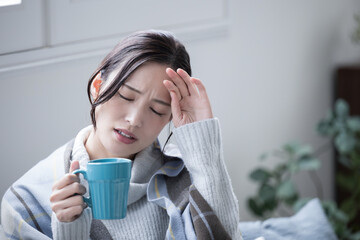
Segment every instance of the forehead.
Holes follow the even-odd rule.
[[[166,69],[168,66],[163,64],[155,63],[149,62],[151,63],[146,63],[142,65],[133,72],[126,81],[125,83],[141,91],[145,91],[150,88],[159,88],[159,90],[163,89],[166,90],[164,86],[163,85],[163,80],[167,79],[169,78],[166,73]]]

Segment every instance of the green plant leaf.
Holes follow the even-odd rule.
[[[329,123],[326,121],[321,120],[317,125],[316,129],[318,133],[322,136],[330,136],[328,135],[332,136],[331,131],[330,132],[331,127]]]
[[[276,165],[274,171],[275,172],[276,172],[280,175],[281,175],[286,171],[287,167],[287,165],[283,163],[279,163],[281,164]]]
[[[328,111],[325,118],[323,119],[329,122],[333,121],[333,120],[335,116],[332,110],[331,109],[329,110]]]
[[[348,216],[336,206],[336,203],[332,201],[323,201],[322,204],[323,207],[329,219],[330,219],[334,222],[338,222],[340,223],[347,224],[347,223],[349,220]]]
[[[356,144],[356,140],[354,136],[354,135],[346,133],[340,133],[335,139],[335,146],[337,149],[341,154],[345,154],[351,152],[354,148]]]
[[[345,120],[345,118],[337,118],[337,120],[336,118],[332,124],[332,127],[335,135],[342,134],[346,134],[347,132],[347,128]]]
[[[299,170],[299,166],[296,162],[292,161],[294,162],[290,162],[288,167],[290,172],[292,175],[298,172],[299,172],[300,168]]]
[[[348,237],[352,240],[360,240],[360,231],[357,232],[352,234]],[[360,37],[360,32],[359,34],[359,39]],[[360,42],[360,39],[359,40]]]
[[[349,112],[349,108],[348,104],[345,100],[341,99],[337,99],[335,103],[335,112],[338,117],[344,117],[348,116]]]
[[[354,199],[348,198],[341,204],[340,209],[345,213],[346,213],[350,221],[354,218],[357,212],[357,210],[356,206],[358,206],[358,202]]]
[[[287,180],[283,182],[282,182],[277,189],[276,196],[280,199],[285,199],[283,200],[294,198],[292,197],[296,196],[297,191],[296,191],[293,183],[291,180]]]
[[[290,155],[294,155],[298,150],[301,146],[298,142],[293,141],[293,142],[286,143],[283,147],[284,148],[282,149]]]
[[[306,158],[302,158],[297,161],[298,166],[299,170],[316,170],[320,168],[321,164],[319,160],[315,158],[311,157],[304,157]]]
[[[313,152],[313,150],[311,146],[309,145],[299,145],[296,150],[295,155],[299,158],[300,158],[311,155]]]
[[[279,202],[276,198],[272,198],[274,199],[264,202],[264,209],[265,209],[270,213],[268,214],[272,214],[272,213],[277,207],[279,203]]]
[[[316,131],[322,136],[328,136],[332,137],[336,132],[336,131],[333,125],[334,119],[334,113],[330,110],[324,119],[321,119],[316,126]]]
[[[299,197],[298,193],[294,193],[296,194],[290,198],[286,199],[284,199],[284,203],[285,203],[290,207],[292,208],[294,204],[298,201]]]
[[[351,117],[346,120],[346,124],[349,129],[354,132],[359,132],[360,130],[360,117]]]
[[[258,168],[256,169],[250,173],[250,178],[254,181],[265,182],[270,178],[271,174],[269,171],[263,168]]]
[[[256,198],[249,198],[248,201],[248,206],[249,208],[252,212],[254,214],[257,216],[262,217],[263,215],[263,210],[260,205],[259,205],[255,199]]]
[[[283,177],[284,173],[286,173],[288,168],[286,163],[281,163],[277,165],[276,164],[275,168],[272,173],[273,178],[278,182],[279,182],[281,178],[282,180],[282,175]]]
[[[336,218],[337,219],[341,221],[342,222],[348,222],[349,219],[347,215],[342,211],[338,209],[337,210],[333,212],[333,213]]]
[[[263,184],[265,185],[262,185],[259,191],[259,196],[263,201],[268,202],[274,201],[276,193],[276,189],[272,186],[268,184]]]

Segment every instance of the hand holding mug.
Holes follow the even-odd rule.
[[[83,210],[86,206],[83,200],[82,195],[86,192],[86,188],[80,184],[80,179],[76,174],[72,174],[73,170],[79,169],[79,161],[72,161],[70,168],[70,172],[64,176],[53,185],[52,189],[52,193],[50,197],[51,206],[52,210],[56,215],[57,219],[61,222],[71,222],[78,218],[82,214]]]

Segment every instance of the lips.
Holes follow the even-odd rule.
[[[115,135],[116,133],[116,138],[121,142],[126,144],[130,144],[136,142],[134,141],[138,141],[137,140],[136,136],[132,133],[124,129],[114,129]]]

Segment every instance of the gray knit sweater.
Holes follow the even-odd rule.
[[[185,125],[174,130],[174,134],[180,153],[170,145],[167,151],[172,151],[172,155],[181,155],[186,167],[190,173],[193,182],[196,187],[215,212],[225,229],[233,239],[241,239],[240,230],[238,229],[239,217],[238,205],[237,200],[232,190],[230,179],[225,166],[222,151],[221,135],[218,119],[211,119],[203,121]],[[151,148],[150,147],[137,154],[133,164],[129,195],[127,214],[126,219],[114,220],[102,220],[102,222],[107,228],[113,239],[164,239],[165,234],[169,223],[169,219],[165,210],[147,200],[146,191],[149,181],[152,176],[163,164],[160,159],[152,156]],[[54,213],[52,215],[52,230],[54,239],[89,239],[92,217],[90,209],[86,208],[80,217],[74,221],[69,223],[59,222]],[[90,126],[80,131],[76,137],[73,149],[72,159],[80,161],[80,168],[85,168],[89,158],[85,148],[84,143],[88,136],[92,126]],[[81,179],[81,183],[87,187],[87,182]]]

